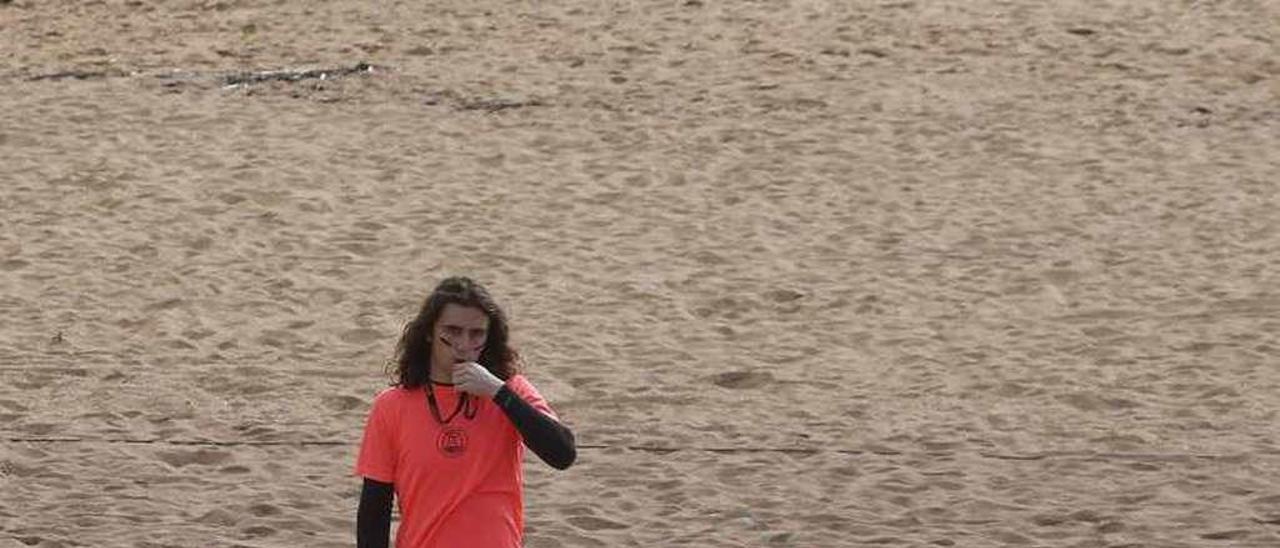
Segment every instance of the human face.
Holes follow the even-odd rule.
[[[432,344],[432,368],[437,373],[451,371],[452,365],[459,362],[478,360],[487,339],[489,319],[482,309],[450,303],[445,305],[435,323]]]

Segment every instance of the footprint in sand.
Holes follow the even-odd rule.
[[[185,304],[185,300],[181,298],[171,298],[149,304],[144,307],[144,311],[149,312],[154,312],[175,309],[181,307]]]
[[[16,271],[25,268],[31,264],[29,262],[21,259],[11,259],[0,262],[0,271]]]
[[[28,407],[17,402],[13,400],[0,400],[0,407],[13,411],[20,412],[29,410]]]
[[[630,527],[629,525],[615,521],[593,516],[575,516],[566,519],[566,521],[578,528],[589,531],[607,530],[614,529],[626,529]]]
[[[767,291],[764,296],[770,301],[777,303],[789,303],[806,297],[804,293],[793,289],[783,288]]]
[[[255,538],[264,537],[273,535],[278,531],[274,528],[268,526],[256,525],[245,528],[243,532],[247,537]]]
[[[1089,412],[1108,410],[1117,411],[1142,407],[1140,403],[1124,398],[1107,398],[1088,391],[1058,396],[1057,399],[1079,410]]]
[[[181,468],[192,464],[203,465],[217,465],[231,460],[232,456],[231,452],[202,448],[191,451],[182,450],[176,451],[164,451],[157,453],[157,458],[173,467]]]
[[[342,396],[325,396],[322,400],[324,406],[331,410],[340,412],[349,411],[355,409],[361,408],[365,405],[364,400],[351,396],[344,395]]]
[[[202,515],[194,520],[198,523],[223,527],[231,527],[238,523],[238,519],[229,511],[222,509],[214,509]]]
[[[736,371],[731,371],[716,375],[713,379],[713,383],[720,387],[732,389],[752,389],[761,387],[771,383],[775,380],[771,374],[766,372]]]
[[[57,425],[46,423],[31,423],[17,427],[17,430],[24,432],[33,436],[47,436],[57,429]]]
[[[263,503],[253,505],[248,508],[249,513],[255,516],[259,517],[274,516],[282,514],[283,512],[280,508],[274,505]]]
[[[365,328],[358,328],[345,331],[339,335],[340,340],[347,343],[361,345],[369,344],[380,341],[384,339],[384,334],[377,330]]]
[[[1237,540],[1245,538],[1251,535],[1251,531],[1247,530],[1229,530],[1225,531],[1221,531],[1204,534],[1200,537],[1209,540]]]
[[[43,374],[33,374],[24,379],[12,382],[12,385],[22,390],[38,390],[44,388],[53,382],[53,377]]]

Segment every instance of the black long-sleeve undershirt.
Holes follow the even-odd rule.
[[[538,410],[503,384],[493,399],[504,412],[520,433],[525,444],[547,464],[559,470],[567,469],[576,459],[576,446],[572,431],[557,420]]]
[[[365,478],[362,489],[357,516],[357,548],[388,548],[394,495],[394,485]]]
[[[576,446],[572,431],[560,422],[535,408],[504,385],[495,395],[493,400],[503,411],[520,433],[524,443],[547,464],[559,470],[563,470],[571,466],[576,459]],[[357,513],[357,548],[388,548],[394,491],[393,484],[365,478]]]

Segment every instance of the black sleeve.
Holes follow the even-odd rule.
[[[520,433],[525,444],[547,464],[559,470],[567,469],[576,460],[576,449],[573,433],[564,425],[550,416],[539,411],[504,385],[495,395],[493,399],[502,409]]]
[[[390,529],[394,494],[393,484],[380,482],[365,477],[357,514],[357,548],[387,548],[389,544]]]

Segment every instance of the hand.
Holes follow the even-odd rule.
[[[502,380],[498,378],[481,365],[473,361],[467,361],[453,364],[452,379],[457,390],[491,399],[504,384]]]

